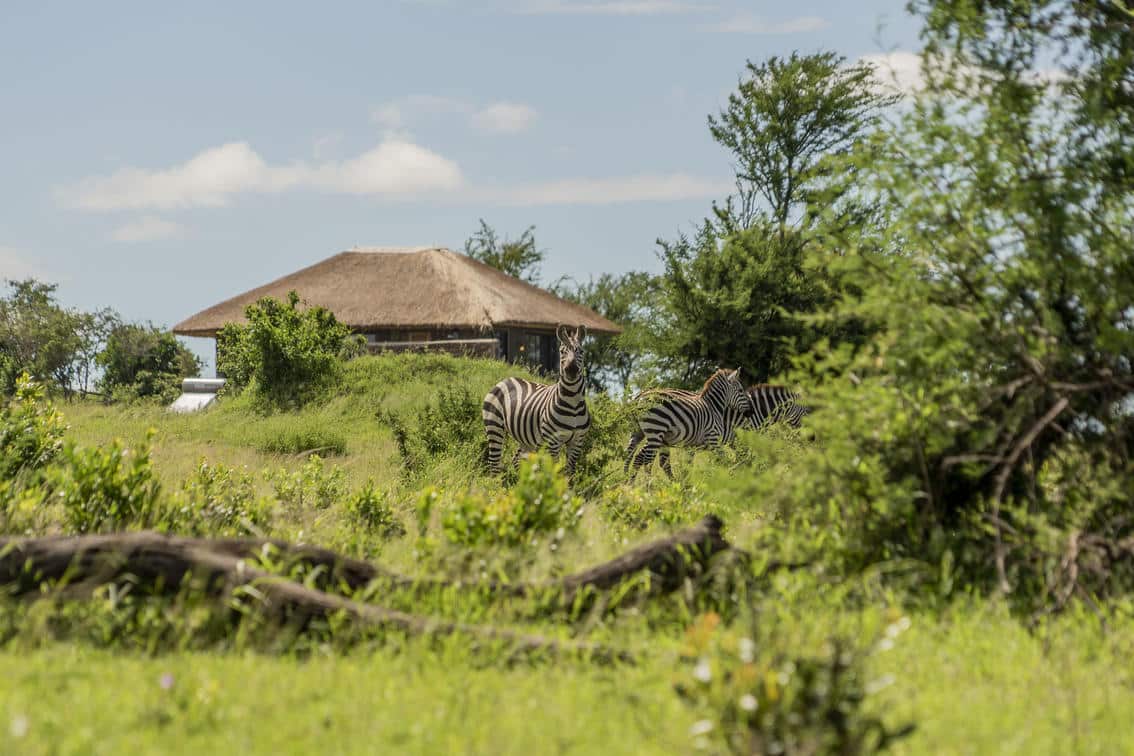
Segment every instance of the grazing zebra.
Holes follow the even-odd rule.
[[[694,392],[666,389],[642,392],[635,399],[651,400],[655,402],[638,421],[639,429],[632,435],[626,450],[627,456],[623,471],[630,472],[633,465],[632,479],[642,466],[648,466],[657,454],[661,466],[669,478],[673,477],[670,461],[670,447],[679,445],[696,448],[707,447],[730,441],[737,426],[752,413],[752,407],[740,379],[740,368],[732,371],[720,369],[708,378],[700,392]]]
[[[789,389],[781,385],[757,384],[748,388],[747,392],[752,408],[752,414],[744,419],[743,426],[758,428],[766,422],[786,421],[793,427],[800,427],[802,418],[809,412],[808,408],[798,403],[798,396]]]
[[[519,447],[512,461],[513,466],[523,452],[536,450],[545,443],[553,457],[557,457],[561,448],[566,447],[566,474],[572,475],[582,449],[582,443],[591,423],[585,399],[585,379],[582,343],[586,335],[585,325],[571,332],[561,324],[556,331],[560,354],[558,383],[544,384],[513,377],[502,380],[489,391],[483,400],[482,415],[488,440],[487,457],[488,467],[492,473],[500,472],[503,447],[507,434],[517,439]]]

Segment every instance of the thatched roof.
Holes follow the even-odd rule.
[[[441,329],[486,329],[502,326],[553,328],[558,324],[585,325],[592,333],[618,333],[622,329],[585,307],[567,301],[470,258],[443,248],[355,248],[236,296],[193,315],[172,328],[175,334],[191,336],[212,336],[227,323],[245,322],[244,307],[266,296],[285,299],[289,290],[296,290],[302,301],[330,309],[340,321],[357,330],[400,328]]]

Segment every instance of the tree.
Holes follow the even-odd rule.
[[[817,213],[816,200],[822,195],[824,203],[835,203],[846,190],[848,182],[828,169],[830,158],[848,153],[862,137],[873,129],[882,110],[896,100],[896,96],[883,94],[875,85],[873,66],[863,63],[848,65],[845,58],[830,51],[808,55],[792,54],[789,58],[771,57],[758,66],[749,61],[735,93],[729,96],[728,107],[708,119],[711,136],[733,154],[738,193],[735,206],[730,198],[723,213],[734,228],[744,229],[758,222],[766,213],[782,236],[793,217],[807,225],[807,215]],[[761,198],[767,206],[761,210],[757,202]]]
[[[834,326],[805,320],[809,316],[830,306],[844,290],[844,283],[829,265],[838,258],[848,230],[861,231],[875,222],[876,205],[852,184],[859,168],[845,156],[862,151],[884,108],[894,102],[894,96],[880,94],[868,64],[847,65],[844,58],[829,52],[747,64],[747,73],[719,116],[708,118],[712,136],[733,153],[739,195],[718,206],[692,239],[684,236],[673,242],[659,242],[663,264],[661,309],[665,316],[654,319],[661,369],[669,379],[689,386],[707,371],[723,365],[742,366],[746,375],[763,382],[787,369],[794,355],[824,340],[854,343],[862,339],[862,324],[851,321]]]
[[[480,229],[466,240],[464,250],[466,255],[510,275],[533,284],[538,282],[540,267],[546,254],[537,247],[534,235],[534,226],[530,226],[516,239],[499,239],[494,229],[481,218]]]
[[[647,356],[650,332],[648,326],[653,315],[658,286],[657,278],[644,272],[631,272],[620,275],[605,274],[582,283],[562,278],[551,290],[559,296],[587,307],[623,328],[623,333],[613,336],[593,335],[586,355],[588,382],[591,389],[599,392],[615,387],[627,388]]]
[[[174,335],[152,325],[128,324],[120,323],[114,326],[107,338],[105,347],[98,355],[98,364],[102,369],[100,387],[104,393],[118,399],[125,399],[153,397],[166,401],[175,396],[182,378],[198,374],[201,364],[192,352],[178,341]]]
[[[275,406],[298,406],[312,399],[329,387],[341,376],[341,362],[359,351],[358,337],[353,336],[346,325],[339,323],[331,311],[319,306],[301,307],[299,295],[291,290],[286,303],[267,296],[246,308],[247,325],[229,323],[217,335],[218,369],[235,388],[250,386],[260,400]]]
[[[890,129],[878,133],[858,167],[890,210],[891,224],[864,240],[850,238],[839,268],[860,290],[838,302],[825,319],[861,318],[873,328],[861,349],[823,349],[800,359],[796,379],[809,387],[809,403],[820,409],[810,418],[825,446],[798,459],[792,480],[767,481],[768,500],[787,511],[828,512],[831,531],[842,533],[845,557],[858,564],[907,557],[948,566],[948,571],[1029,602],[1042,601],[1057,608],[1074,595],[1134,590],[1134,521],[1130,516],[1134,484],[1134,286],[1134,15],[1119,3],[1071,3],[1060,0],[921,0],[913,5],[927,16],[922,69],[928,89]]]
[[[82,329],[85,321],[81,313],[61,307],[54,296],[58,286],[28,279],[23,281],[8,281],[10,292],[8,297],[0,299],[0,380],[5,395],[11,395],[15,388],[15,379],[26,371],[36,382],[57,387],[69,394],[75,382],[77,362],[83,347]]]

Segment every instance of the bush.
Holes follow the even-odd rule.
[[[378,492],[372,479],[369,479],[365,485],[351,496],[346,503],[346,510],[351,517],[369,530],[376,532],[382,537],[390,537],[404,535],[405,529],[394,513],[388,501],[387,496]]]
[[[799,655],[769,649],[771,644],[718,627],[721,618],[713,612],[700,616],[687,632],[683,660],[685,664],[675,686],[682,699],[705,716],[693,725],[694,747],[703,751],[713,742],[722,743],[732,754],[875,754],[912,730],[912,726],[889,732],[880,720],[865,713],[863,705],[870,688],[864,676],[868,651],[839,638],[826,641],[815,654]],[[908,625],[908,620],[896,615],[887,629],[887,641]]]
[[[15,380],[15,398],[0,409],[0,480],[9,481],[26,471],[40,470],[55,458],[63,446],[63,434],[66,428],[62,416],[46,398],[46,392],[42,386],[24,374]]]
[[[181,484],[183,499],[173,518],[177,525],[191,532],[230,534],[250,534],[267,525],[270,520],[270,502],[256,497],[253,475],[245,469],[238,469],[202,459],[191,477]]]
[[[117,401],[127,401],[140,398],[155,398],[163,402],[170,402],[176,397],[182,378],[198,374],[201,367],[200,361],[170,333],[150,325],[120,324],[111,330],[105,347],[96,359],[103,372],[100,389]]]
[[[481,405],[466,386],[455,387],[443,386],[436,392],[436,401],[430,401],[415,411],[409,421],[392,412],[384,412],[379,415],[380,420],[390,428],[405,469],[410,473],[421,471],[428,462],[444,454],[452,455],[459,448],[482,447],[484,442]]]
[[[611,487],[604,490],[598,500],[600,510],[606,520],[612,524],[615,537],[622,538],[636,531],[643,531],[657,524],[669,526],[686,525],[709,513],[711,507],[699,494],[697,490],[675,482],[671,482],[657,488],[638,486]]]
[[[519,545],[535,544],[537,534],[554,533],[556,542],[568,530],[574,529],[582,511],[582,500],[570,493],[567,481],[562,472],[564,466],[542,453],[528,455],[521,461],[517,483],[511,490],[491,496],[478,492],[470,492],[456,498],[442,513],[442,528],[449,542],[467,546]],[[423,500],[430,507],[436,496],[423,496]]]
[[[345,473],[338,465],[327,469],[323,460],[318,454],[312,454],[300,469],[294,472],[282,467],[267,476],[273,486],[277,497],[281,503],[299,509],[310,507],[326,509],[345,495]]]
[[[264,298],[246,308],[247,325],[227,324],[217,335],[218,370],[235,389],[251,386],[258,398],[276,406],[298,406],[314,398],[341,378],[341,360],[359,353],[360,347],[357,338],[352,337],[348,327],[338,322],[329,310],[318,306],[299,309],[299,295],[292,290],[286,303],[270,298]]]
[[[152,525],[159,514],[160,483],[155,478],[147,443],[136,449],[127,448],[117,439],[108,446],[80,448],[70,444],[65,446],[59,460],[60,464],[52,470],[47,485],[63,506],[68,530],[77,533],[90,533],[121,529],[133,525]]]
[[[296,455],[318,453],[322,455],[342,455],[346,453],[347,445],[343,434],[327,429],[315,427],[311,428],[287,428],[276,433],[256,445],[259,451],[267,453]]]

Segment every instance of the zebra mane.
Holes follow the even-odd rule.
[[[697,393],[702,396],[706,394],[711,384],[718,378],[730,372],[728,369],[720,368],[707,378],[701,390]]]

